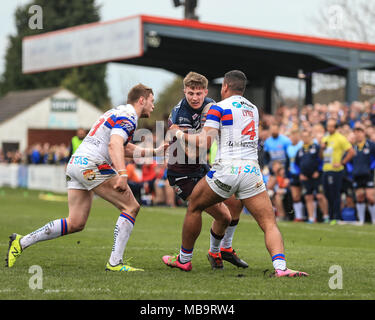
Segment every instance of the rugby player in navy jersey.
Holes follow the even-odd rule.
[[[191,130],[194,132],[200,131],[203,126],[208,107],[216,101],[207,97],[208,91],[208,80],[203,75],[193,72],[189,72],[183,81],[185,97],[173,108],[168,120],[169,127],[174,124],[184,131]],[[174,149],[171,144],[169,152],[171,152],[168,163],[167,174],[168,179],[176,194],[183,200],[188,201],[191,193],[200,179],[204,177],[209,170],[207,163],[207,153],[201,154],[201,162],[195,150],[183,147],[177,142]],[[214,216],[219,212],[226,211],[231,215],[231,222],[224,236],[218,236],[215,229],[215,225],[213,223],[210,233],[210,249],[208,253],[208,259],[213,269],[219,269],[223,268],[223,259],[238,267],[247,268],[248,264],[239,258],[232,246],[233,236],[243,208],[241,202],[232,197],[224,203],[219,203],[206,209],[206,212]],[[214,240],[222,237],[220,247],[213,246]],[[184,157],[177,159],[179,150]],[[181,248],[182,252],[189,254],[185,248]]]
[[[375,224],[375,200],[374,179],[375,157],[375,144],[366,138],[365,132],[363,126],[360,124],[356,124],[354,128],[355,142],[353,147],[356,153],[350,163],[352,167],[353,185],[357,202],[356,206],[359,222],[361,224],[365,223],[366,203],[371,216],[372,223]]]
[[[288,162],[289,168],[288,176],[290,177],[290,189],[292,197],[293,203],[294,217],[294,221],[298,222],[299,221],[303,221],[303,215],[304,217],[303,208],[303,204],[301,200],[301,184],[298,173],[295,167],[295,158],[298,151],[304,143],[300,139],[300,133],[298,129],[291,130],[291,132],[289,137],[292,143],[287,146],[286,153],[289,160]]]
[[[316,222],[316,218],[314,215],[315,209],[314,198],[314,194],[318,202],[320,208],[323,214],[323,219],[329,219],[328,212],[328,203],[323,191],[322,172],[322,161],[319,156],[320,146],[316,143],[314,143],[311,134],[310,130],[304,130],[301,135],[303,145],[296,155],[295,161],[295,165],[298,171],[302,187],[302,191],[305,201],[308,217],[307,223],[312,223]]]

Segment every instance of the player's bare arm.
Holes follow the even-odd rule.
[[[218,134],[218,129],[210,127],[204,127],[202,131],[200,133],[196,134],[189,134],[185,133],[179,129],[177,125],[173,125],[169,128],[172,130],[176,130],[175,134],[176,134],[177,139],[179,139],[184,142],[188,145],[194,145],[198,148],[202,148],[203,147],[207,149],[209,149]]]
[[[113,164],[113,165],[119,174],[115,183],[114,188],[120,192],[126,190],[127,184],[127,176],[126,172],[125,159],[124,140],[120,135],[113,134],[110,139],[108,147],[108,151]]]
[[[136,157],[157,156],[162,156],[164,155],[164,151],[169,147],[168,143],[163,142],[158,148],[144,148],[131,143],[128,143],[125,149],[125,157],[129,157],[133,158]]]

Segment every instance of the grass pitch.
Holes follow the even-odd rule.
[[[113,243],[113,231],[119,212],[104,200],[96,198],[86,227],[82,232],[39,243],[25,250],[12,269],[1,267],[0,278],[0,299],[87,299],[198,300],[309,299],[375,299],[375,280],[373,269],[375,258],[375,226],[328,225],[320,224],[310,225],[302,223],[283,222],[278,224],[284,237],[288,267],[308,272],[311,276],[307,278],[269,278],[267,270],[272,271],[272,264],[264,243],[263,234],[251,216],[243,215],[237,228],[233,245],[241,257],[250,264],[248,269],[239,269],[224,261],[224,270],[212,271],[206,257],[209,246],[209,231],[212,219],[207,214],[203,214],[203,229],[194,249],[193,270],[189,273],[166,267],[160,258],[166,254],[174,254],[178,252],[181,240],[181,232],[185,208],[142,207],[126,249],[125,259],[132,257],[131,265],[141,268],[146,272],[120,273],[110,273],[104,271]],[[51,201],[39,199],[40,192],[3,188],[0,192],[0,257],[4,260],[8,247],[8,236],[14,232],[24,235],[55,219],[67,216],[67,204],[61,196]],[[41,266],[43,273],[43,288],[31,290],[28,283],[33,274],[29,273],[29,268],[34,265]],[[340,266],[342,270],[342,289],[330,289],[329,279],[337,274],[328,272],[332,265]]]

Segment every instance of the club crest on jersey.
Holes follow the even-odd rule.
[[[83,173],[84,178],[89,181],[91,181],[95,179],[96,175],[94,171],[90,169],[86,170]]]
[[[256,183],[255,188],[258,188],[262,186],[263,185],[263,181],[260,181]]]
[[[179,116],[178,121],[180,124],[183,123],[187,124],[191,124],[191,122],[188,118],[184,117],[180,117]]]

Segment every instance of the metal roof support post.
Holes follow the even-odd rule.
[[[354,50],[351,50],[349,54],[350,63],[348,69],[347,68],[346,81],[346,102],[350,105],[353,101],[357,101],[359,96],[358,69],[359,71],[359,55],[358,51]]]
[[[356,68],[350,68],[347,70],[346,81],[346,101],[349,105],[350,104],[354,101],[358,101],[358,90],[359,92],[358,83],[358,69]]]
[[[272,113],[272,98],[274,82],[274,77],[272,76],[267,76],[265,80],[264,87],[264,103],[263,110],[267,113]]]
[[[305,105],[308,105],[313,104],[312,86],[312,73],[310,73],[310,74],[306,76],[305,81]]]

